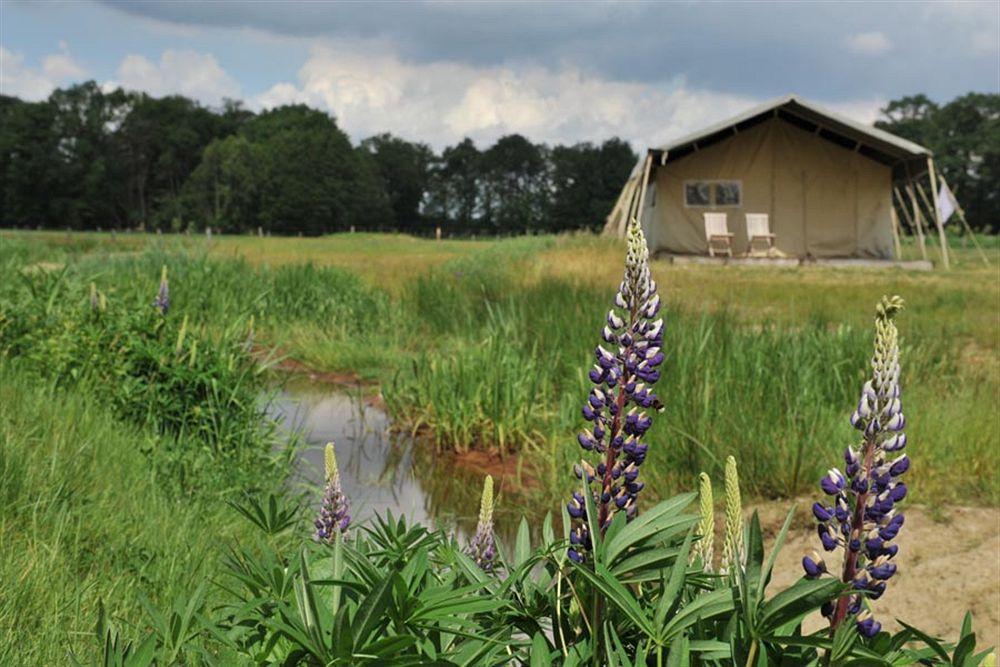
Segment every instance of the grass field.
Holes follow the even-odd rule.
[[[171,278],[170,343],[183,319],[206,350],[253,327],[253,340],[323,371],[349,371],[376,381],[398,426],[423,430],[426,446],[453,450],[484,449],[518,457],[539,501],[551,505],[573,482],[568,470],[579,453],[574,437],[602,320],[621,275],[622,243],[588,236],[456,242],[361,234],[309,239],[280,239],[4,232],[0,240],[0,404],[0,578],[18,583],[0,602],[0,664],[56,664],[87,640],[101,603],[115,618],[134,619],[145,593],[159,605],[188,590],[187,582],[212,577],[225,542],[242,534],[224,505],[256,477],[263,488],[277,488],[278,476],[255,472],[252,458],[201,455],[217,421],[188,414],[201,404],[179,406],[177,434],[147,417],[123,419],[120,394],[107,401],[107,375],[87,373],[71,352],[84,331],[69,314],[86,308],[90,282],[115,307],[142,309],[153,300],[164,264]],[[914,500],[922,502],[997,505],[1000,447],[996,408],[1000,377],[997,349],[1000,251],[990,242],[991,267],[959,246],[953,271],[677,266],[657,260],[652,268],[667,304],[665,346],[669,353],[658,389],[666,407],[648,436],[651,452],[642,473],[653,498],[692,488],[699,470],[719,477],[727,454],[740,461],[746,491],[760,498],[812,494],[817,479],[854,437],[846,418],[855,405],[870,351],[872,306],[883,293],[900,293],[909,304],[900,321]],[[43,322],[54,334],[42,345],[22,323]],[[195,352],[187,350],[186,367],[195,368]]]

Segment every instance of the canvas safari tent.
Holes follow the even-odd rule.
[[[919,207],[916,185],[927,201],[919,179],[927,176],[931,193],[937,193],[933,163],[928,149],[889,133],[843,117],[790,94],[657,148],[650,148],[631,175],[606,222],[605,233],[623,235],[629,218],[639,215],[651,250],[677,255],[708,255],[705,213],[724,213],[733,256],[746,255],[750,249],[745,214],[766,214],[773,240],[768,256],[806,259],[843,258],[893,259],[899,256],[898,226],[903,212],[907,223],[920,232],[920,248],[924,253],[924,227],[937,226],[943,254],[945,241],[936,207]],[[901,213],[894,210],[894,202],[906,208]]]

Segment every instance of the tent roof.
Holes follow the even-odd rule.
[[[766,102],[732,118],[712,125],[694,133],[681,137],[662,146],[651,148],[651,152],[660,156],[662,164],[677,159],[708,145],[721,141],[747,128],[774,117],[796,125],[807,131],[815,132],[823,138],[890,166],[911,166],[920,174],[926,167],[926,159],[932,152],[924,147],[874,127],[863,124],[833,112],[793,94],[789,94]]]

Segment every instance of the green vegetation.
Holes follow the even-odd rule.
[[[352,372],[377,381],[399,428],[419,430],[438,448],[520,454],[522,467],[551,497],[565,490],[565,472],[574,460],[573,440],[580,423],[577,406],[587,390],[584,371],[595,344],[593,305],[614,291],[618,243],[595,238],[537,238],[462,245],[388,238],[397,252],[383,256],[381,237],[347,235],[318,241],[225,239],[206,245],[201,239],[155,240],[140,254],[109,252],[117,242],[106,235],[66,246],[64,234],[41,235],[53,245],[42,251],[34,234],[10,236],[5,245],[47,260],[66,260],[64,280],[83,286],[91,280],[111,298],[136,303],[154,293],[160,265],[170,266],[174,321],[187,316],[220,333],[254,317],[256,340],[319,370]],[[653,429],[647,476],[658,494],[691,487],[701,469],[719,478],[726,455],[735,454],[747,473],[746,486],[754,494],[770,497],[800,495],[823,473],[825,464],[852,436],[842,414],[854,401],[870,337],[868,321],[852,305],[890,289],[908,296],[912,316],[904,330],[903,352],[913,389],[906,398],[917,415],[910,434],[924,449],[914,472],[917,499],[997,503],[997,447],[990,414],[998,386],[994,315],[988,306],[998,298],[993,269],[978,263],[969,251],[953,273],[908,273],[900,271],[715,269],[653,264],[667,302],[665,376],[675,380],[664,393],[665,414]],[[268,246],[278,263],[311,246],[310,264],[269,264]],[[344,256],[362,276],[318,263],[339,262]],[[396,267],[407,261],[427,268],[397,274]]]
[[[118,653],[151,654],[161,662],[219,660],[227,664],[281,657],[353,660],[352,655],[447,657],[461,664],[499,664],[511,657],[544,665],[573,648],[581,657],[645,651],[666,658],[678,637],[707,664],[736,653],[793,651],[807,665],[825,643],[788,643],[796,617],[840,592],[829,585],[799,588],[809,603],[781,610],[789,598],[762,603],[766,582],[756,527],[748,530],[749,582],[685,572],[685,532],[697,522],[681,497],[652,509],[654,501],[693,487],[702,469],[721,481],[727,455],[740,461],[744,491],[755,497],[807,493],[853,435],[845,417],[855,404],[872,341],[867,307],[876,293],[899,292],[909,298],[902,347],[913,468],[908,475],[915,500],[997,504],[997,434],[992,414],[998,386],[995,329],[996,273],[962,252],[952,273],[684,268],[654,262],[653,272],[667,301],[664,376],[658,388],[666,408],[648,435],[643,518],[651,533],[613,526],[592,553],[605,570],[571,566],[550,527],[533,550],[526,527],[499,557],[509,577],[501,584],[473,569],[450,538],[388,520],[344,543],[340,567],[331,553],[301,542],[303,513],[280,497],[288,456],[275,454],[273,432],[260,413],[265,371],[252,355],[288,354],[320,370],[352,371],[376,380],[399,427],[416,429],[440,449],[482,449],[519,459],[532,505],[550,506],[571,487],[576,433],[600,312],[620,279],[620,243],[591,237],[541,237],[464,244],[361,235],[305,240],[215,239],[126,235],[5,233],[0,248],[0,553],[0,577],[18,583],[0,601],[0,663],[61,664],[70,650],[86,663],[101,655],[92,628]],[[163,265],[168,268],[170,305],[166,317],[152,307]],[[738,615],[741,628],[730,643],[713,642]],[[756,609],[745,609],[733,590],[757,590]],[[603,635],[585,631],[597,603]],[[619,587],[649,581],[631,602]],[[241,504],[244,522],[225,504],[253,491]],[[560,626],[568,640],[545,634]],[[836,650],[870,650],[853,643]]]
[[[0,94],[0,226],[87,230],[145,228],[165,231],[204,230],[316,235],[351,229],[394,230],[430,235],[440,226],[447,235],[499,235],[601,227],[637,158],[630,145],[619,139],[549,148],[516,134],[500,137],[493,146],[478,148],[469,138],[436,154],[427,145],[382,133],[354,145],[329,114],[300,104],[254,113],[231,101],[214,111],[180,95],[156,99],[144,93],[116,89],[108,91],[91,81],[56,90],[47,99],[33,103]]]
[[[0,95],[0,226],[86,230],[143,228],[173,231],[212,229],[231,233],[324,234],[351,229],[433,235],[438,225],[446,235],[469,237],[601,229],[637,159],[632,146],[618,138],[567,146],[539,144],[517,134],[501,137],[491,146],[477,146],[468,138],[436,153],[418,137],[372,136],[354,145],[329,114],[299,104],[256,113],[231,100],[220,109],[209,109],[182,95],[156,98],[135,91],[106,90],[93,80],[55,91],[37,103]],[[888,102],[876,125],[930,148],[943,175],[954,188],[974,229],[996,232],[1000,213],[1000,133],[997,128],[1000,94],[970,93],[941,106],[919,94]]]

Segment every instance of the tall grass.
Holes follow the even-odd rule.
[[[766,497],[793,496],[807,491],[854,436],[843,415],[853,405],[871,343],[868,329],[814,319],[797,327],[765,322],[750,326],[725,312],[691,312],[673,307],[666,311],[665,347],[669,352],[659,389],[665,411],[647,437],[651,445],[645,472],[655,493],[667,494],[690,485],[701,469],[721,476],[725,456],[735,455],[745,471],[748,491]],[[459,298],[448,318],[475,323],[463,339],[453,337],[416,357],[384,387],[385,398],[399,420],[422,428],[436,443],[453,443],[459,449],[484,445],[522,450],[556,484],[576,454],[575,431],[585,425],[578,411],[590,387],[580,369],[591,357],[601,322],[581,312],[578,303],[593,303],[605,296],[600,289],[575,286],[562,281],[549,281],[521,289],[518,296],[464,309]],[[986,472],[998,463],[995,426],[989,425],[991,381],[964,370],[947,336],[936,335],[903,342],[908,382],[918,388],[909,397],[914,443],[921,448],[922,466],[914,471],[923,499],[996,502],[995,472]],[[948,480],[957,467],[970,475],[971,486],[960,490]],[[431,318],[422,322],[427,328],[448,330],[450,323]],[[473,311],[486,308],[486,318]],[[956,451],[965,456],[956,464]]]
[[[148,596],[156,606],[168,603],[176,596],[186,596],[216,571],[221,543],[248,533],[222,501],[230,494],[221,489],[203,489],[196,495],[185,494],[176,476],[159,472],[146,452],[193,445],[121,421],[104,402],[83,392],[40,385],[36,379],[5,364],[0,364],[0,533],[0,579],[4,582],[0,599],[0,665],[67,665],[70,650],[89,664],[95,644],[92,633],[102,604],[110,617],[132,622],[142,616],[142,600]],[[213,591],[208,604],[219,594]]]
[[[601,323],[591,305],[610,301],[616,277],[603,278],[606,264],[620,264],[615,248],[599,240],[521,239],[482,246],[387,291],[342,269],[294,264],[273,267],[160,248],[131,256],[92,255],[69,264],[84,280],[91,275],[110,293],[152,294],[160,263],[169,265],[178,307],[216,327],[252,314],[258,320],[261,339],[322,370],[348,370],[379,380],[388,406],[399,427],[421,431],[436,448],[518,453],[550,494],[558,493],[575,453],[574,432],[584,424],[577,411],[588,389],[582,366],[592,357]],[[998,503],[997,471],[1000,464],[993,408],[998,385],[995,349],[983,349],[991,337],[984,322],[983,288],[952,276],[867,272],[708,272],[655,265],[667,307],[665,343],[668,356],[660,389],[666,412],[649,435],[651,450],[644,472],[650,487],[664,495],[691,484],[700,469],[719,475],[726,455],[735,454],[746,472],[747,491],[764,496],[793,496],[808,490],[829,460],[855,437],[842,416],[855,401],[870,344],[869,324],[851,304],[871,292],[898,291],[913,305],[901,322],[910,414],[914,447],[925,448],[914,473],[922,500]],[[726,289],[725,278],[742,299],[693,300],[697,279],[712,295]],[[377,245],[368,256],[377,263]]]

